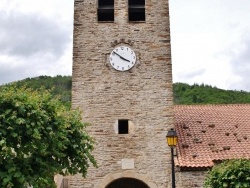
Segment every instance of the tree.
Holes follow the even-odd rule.
[[[71,104],[71,95],[72,81],[72,77],[70,76],[62,76],[58,75],[54,77],[46,76],[41,76],[33,78],[27,78],[23,80],[19,81],[18,80],[15,84],[17,85],[17,87],[27,86],[25,87],[35,89],[41,89],[39,88],[44,87],[44,89],[49,89],[51,94],[54,96],[59,96],[60,101],[69,108],[70,108]]]
[[[250,186],[250,160],[244,159],[236,159],[232,160],[229,160],[222,163],[213,167],[206,178],[204,184],[205,187],[210,188],[249,188]]]
[[[38,92],[24,87],[18,88],[12,85],[9,86],[4,86],[0,88],[0,187],[9,187],[21,188],[31,186],[35,188],[42,187],[56,187],[53,178],[55,174],[61,174],[63,175],[81,173],[85,176],[88,168],[91,163],[96,167],[96,163],[91,153],[93,149],[93,140],[85,131],[86,123],[82,123],[80,111],[76,110],[68,110],[61,104],[59,100],[54,98],[49,92],[42,89]]]

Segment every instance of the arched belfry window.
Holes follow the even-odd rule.
[[[98,8],[97,12],[98,16],[98,21],[103,22],[101,21],[106,22],[113,22],[114,20],[114,0],[98,0]]]
[[[129,21],[145,21],[145,0],[128,0],[128,7]]]

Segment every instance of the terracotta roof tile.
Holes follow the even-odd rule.
[[[176,163],[177,166],[185,168],[201,168],[212,167],[215,161],[236,158],[250,158],[250,104],[236,104],[234,105],[178,105],[174,106],[174,112],[175,126],[178,136],[177,156]]]

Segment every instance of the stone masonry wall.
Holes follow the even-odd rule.
[[[88,128],[88,132],[96,140],[94,155],[98,163],[98,168],[91,167],[86,178],[82,178],[80,174],[69,178],[71,188],[105,188],[112,178],[120,178],[124,176],[138,178],[143,181],[151,188],[165,188],[171,186],[171,179],[170,150],[166,144],[165,139],[167,132],[173,125],[172,69],[171,64],[170,34],[169,23],[169,9],[167,0],[146,0],[146,21],[137,23],[128,23],[127,0],[115,0],[115,19],[114,23],[98,23],[97,18],[97,0],[75,0],[73,52],[73,73],[72,104],[74,108],[79,107],[83,112],[83,120],[91,124]],[[130,70],[125,72],[116,71],[109,65],[109,54],[115,47],[121,45],[130,46],[135,52],[137,56],[137,65]],[[117,123],[119,119],[129,119],[129,134],[117,134]]]
[[[176,173],[176,187],[179,188],[202,188],[203,186],[203,185],[207,171],[181,171]]]

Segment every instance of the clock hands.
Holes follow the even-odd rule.
[[[123,57],[119,54],[114,51],[112,51],[122,59],[128,62],[129,62],[131,61]]]

